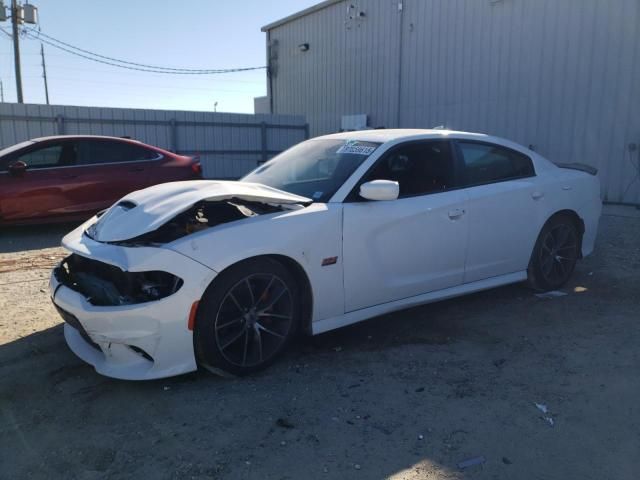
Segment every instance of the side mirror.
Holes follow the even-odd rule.
[[[18,177],[20,177],[24,175],[28,167],[27,164],[22,161],[17,161],[13,163],[8,167],[8,169],[9,173],[13,176]]]
[[[359,195],[368,200],[380,201],[389,200],[396,200],[399,195],[399,183],[394,181],[386,180],[374,180],[360,185]]]

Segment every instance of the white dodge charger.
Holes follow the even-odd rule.
[[[580,164],[556,165],[532,151],[509,141],[480,134],[438,130],[379,130],[335,134],[308,140],[291,148],[237,181],[192,181],[161,184],[128,195],[63,238],[63,246],[72,252],[52,273],[50,284],[52,300],[66,323],[64,331],[68,347],[102,374],[123,379],[152,379],[193,371],[200,365],[240,376],[265,367],[283,351],[298,331],[317,334],[395,310],[525,280],[537,291],[558,289],[570,278],[577,260],[593,251],[601,207],[600,188],[596,170]]]

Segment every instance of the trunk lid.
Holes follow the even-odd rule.
[[[193,181],[173,182],[157,185],[128,194],[111,207],[85,232],[93,239],[100,242],[115,242],[128,240],[155,230],[176,216],[201,201],[220,201],[234,199],[257,202],[274,205],[300,204],[304,205],[312,203],[310,199],[256,183],[232,181],[197,180]]]

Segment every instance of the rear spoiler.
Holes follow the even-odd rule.
[[[596,176],[598,169],[589,165],[584,164],[580,163],[567,163],[563,164],[557,163],[555,165],[561,168],[576,170],[584,172]]]

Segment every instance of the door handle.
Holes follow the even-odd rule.
[[[64,179],[74,179],[78,178],[78,175],[67,175],[62,178]]]
[[[532,199],[537,200],[538,200],[544,197],[544,193],[542,192],[536,191],[532,193],[531,194]]]
[[[135,172],[140,172],[145,170],[144,167],[134,167],[130,169],[130,171]]]
[[[450,210],[448,213],[449,218],[453,220],[459,218],[466,213],[464,209],[452,209],[454,210]]]

